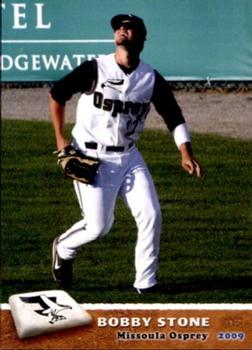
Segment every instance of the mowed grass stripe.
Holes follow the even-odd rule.
[[[129,211],[118,198],[115,216],[116,220],[111,232],[105,237],[82,248],[74,265],[75,282],[69,293],[81,303],[148,302],[217,303],[252,302],[252,232],[251,228],[252,168],[251,160],[252,142],[209,135],[193,134],[194,153],[203,165],[204,175],[201,180],[188,175],[180,168],[180,155],[167,131],[145,130],[138,145],[151,171],[158,191],[163,213],[163,223],[158,274],[160,283],[164,288],[164,292],[154,296],[140,297],[134,293],[132,286],[134,279],[134,253],[136,237],[136,227]],[[56,158],[52,153],[55,148],[54,136],[50,123],[34,121],[18,121],[2,120],[2,228],[1,232],[2,272],[3,281],[1,302],[7,302],[9,295],[16,293],[57,288],[51,278],[51,245],[53,238],[80,219],[80,213],[71,181],[63,178],[56,164]],[[72,126],[68,124],[67,129],[69,135]]]

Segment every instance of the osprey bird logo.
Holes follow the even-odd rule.
[[[21,301],[25,303],[34,304],[38,304],[40,305],[42,309],[34,310],[37,313],[42,316],[48,317],[52,318],[48,321],[51,325],[52,324],[56,323],[58,321],[68,319],[63,315],[59,313],[63,312],[63,311],[68,309],[72,309],[72,307],[68,305],[62,305],[57,303],[56,297],[47,297],[46,295],[42,294],[42,295],[30,297],[20,297]]]

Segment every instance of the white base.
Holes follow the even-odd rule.
[[[47,291],[34,292],[22,294],[18,294],[10,296],[9,301],[11,312],[15,325],[18,337],[22,339],[66,329],[78,326],[91,324],[92,320],[91,316],[66,292],[59,290],[53,290]]]

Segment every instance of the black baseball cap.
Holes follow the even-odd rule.
[[[114,31],[118,29],[124,22],[129,22],[134,25],[134,27],[138,29],[144,40],[146,39],[147,31],[143,20],[139,17],[132,14],[121,14],[114,16],[111,20],[111,25]]]

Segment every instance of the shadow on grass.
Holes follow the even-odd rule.
[[[196,279],[186,282],[171,283],[167,283],[167,285],[163,285],[161,289],[165,292],[169,294],[176,294],[191,293],[208,291],[223,290],[232,290],[245,289],[252,288],[252,276],[239,276],[241,277],[227,278],[205,279]]]
[[[192,293],[202,291],[225,290],[231,290],[247,288],[252,288],[252,276],[239,276],[241,277],[227,278],[205,279],[198,279],[190,280],[186,282],[174,282],[160,283],[160,293],[176,294],[185,293]],[[105,292],[118,290],[119,291],[127,291],[132,290],[132,286],[121,285],[99,286],[95,285],[89,286],[88,285],[79,288],[79,290],[94,291],[99,292]],[[77,286],[76,281],[73,286]]]
[[[82,303],[86,302],[90,303],[105,302],[112,302],[116,303],[127,302],[135,302],[142,298],[146,301],[153,297],[153,302],[158,302],[160,296],[160,302],[168,302],[167,297],[174,297],[186,294],[188,299],[188,294],[192,294],[201,292],[226,291],[228,292],[242,289],[246,290],[251,289],[251,300],[252,298],[252,276],[240,276],[242,277],[207,279],[196,279],[185,282],[160,283],[158,292],[154,294],[150,293],[143,296],[138,295],[132,286],[118,285],[107,285],[99,286],[87,283],[84,285],[83,281],[74,281],[73,286],[65,291],[70,293],[73,297],[78,295]],[[25,293],[34,291],[53,290],[60,290],[60,287],[52,281],[36,281],[27,279],[22,281],[15,280],[7,281],[2,281],[2,288],[2,298],[1,302],[7,302],[7,298],[15,291],[15,294]]]

